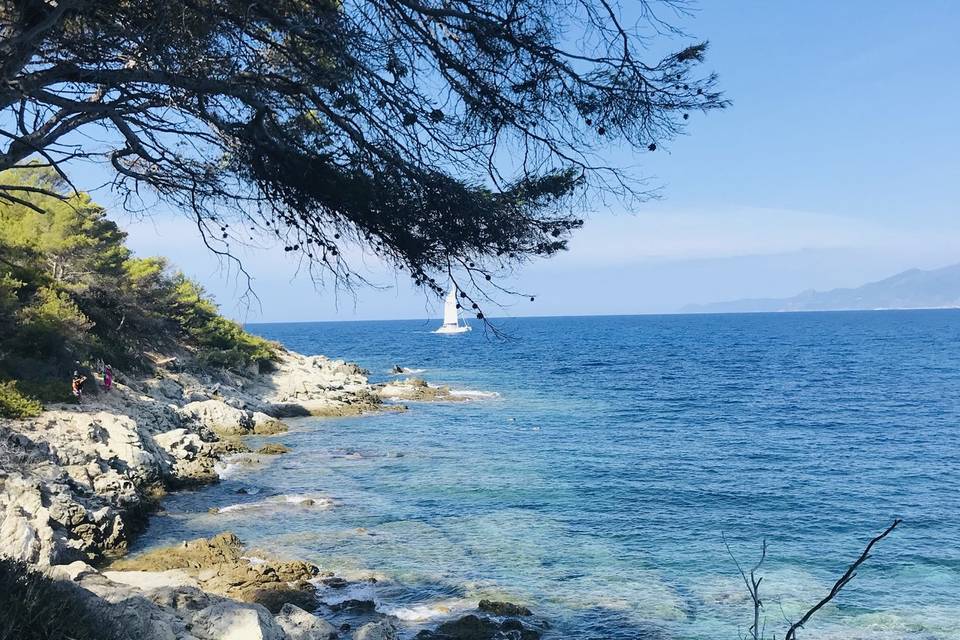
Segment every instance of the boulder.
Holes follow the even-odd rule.
[[[288,640],[331,640],[338,637],[337,629],[327,621],[292,604],[288,603],[283,605],[276,617],[276,621],[287,635]]]
[[[263,412],[256,411],[252,413],[253,425],[253,433],[260,435],[270,435],[287,432],[288,428],[283,422]]]
[[[225,448],[221,443],[208,443],[199,435],[183,428],[179,428],[154,435],[153,439],[162,450],[167,453],[170,459],[167,478],[174,486],[212,482],[218,479],[215,466]]]
[[[385,619],[375,622],[367,623],[356,630],[353,635],[353,640],[395,640],[399,637],[396,625],[391,620]]]
[[[518,620],[511,618],[499,623],[491,619],[470,614],[457,619],[445,622],[438,626],[435,631],[428,631],[422,632],[416,637],[422,640],[497,640],[501,638],[510,638],[514,640],[539,640],[541,633],[536,630],[525,626]]]
[[[241,435],[253,432],[255,424],[253,412],[233,407],[222,401],[213,399],[204,401],[187,403],[177,411],[184,421],[204,426],[224,435]]]
[[[372,612],[376,610],[376,604],[373,600],[349,599],[327,605],[335,611]]]
[[[508,602],[483,599],[479,602],[478,609],[485,612],[498,616],[532,616],[531,610],[524,606],[518,605]]]
[[[258,449],[256,453],[262,455],[279,455],[289,453],[291,449],[282,444],[274,443],[269,443]]]
[[[256,603],[265,607],[272,613],[277,614],[288,604],[311,610],[317,607],[316,588],[310,583],[302,580],[292,584],[272,582],[266,583],[243,591],[238,595],[243,601]]]
[[[275,621],[266,609],[258,605],[242,604],[231,602],[222,602],[212,605],[196,613],[191,620],[191,633],[202,640],[287,640],[284,631]]]

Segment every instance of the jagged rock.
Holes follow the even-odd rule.
[[[337,589],[341,589],[347,587],[350,583],[342,577],[335,576],[331,576],[325,578],[322,580],[323,584],[330,588]]]
[[[279,613],[284,606],[290,604],[301,608],[312,609],[316,608],[317,603],[315,586],[305,581],[300,581],[291,585],[280,583],[269,583],[259,588],[255,587],[244,591],[239,594],[240,599],[246,602],[251,602],[259,604],[265,607],[272,613]]]
[[[278,455],[288,453],[292,450],[291,449],[281,444],[271,443],[261,447],[256,453],[263,455]]]
[[[482,618],[472,615],[467,615],[455,620],[445,622],[438,626],[437,632],[449,636],[458,640],[488,640],[493,638],[499,631],[499,625],[495,622],[486,618]]]
[[[419,378],[408,378],[403,380],[389,382],[379,386],[375,392],[383,399],[413,401],[462,401],[468,399],[464,396],[452,394],[447,386],[435,387],[428,385],[426,381]]]
[[[501,638],[511,638],[515,640],[540,640],[540,632],[525,626],[517,619],[508,619],[500,623],[494,620],[470,614],[457,619],[445,622],[440,625],[433,631],[423,631],[416,636],[420,640],[497,640]]]
[[[380,621],[368,623],[358,628],[353,635],[353,640],[395,640],[399,637],[396,625],[390,620],[385,619]]]
[[[148,395],[161,400],[179,402],[184,400],[184,390],[183,386],[170,377],[164,377],[162,378],[153,378],[143,381],[142,385],[144,390]]]
[[[112,582],[88,565],[81,563],[74,563],[65,567],[55,567],[48,571],[48,575],[69,585],[74,591],[74,596],[84,602],[85,608],[93,613],[103,626],[104,636],[127,640],[196,640],[189,630],[189,622],[176,610],[153,601],[145,592]]]
[[[366,611],[368,612],[375,611],[376,607],[376,603],[372,600],[348,599],[328,606],[335,611],[351,610],[356,611]]]
[[[147,596],[151,601],[160,606],[177,611],[181,617],[191,617],[193,612],[200,611],[208,607],[215,601],[219,602],[223,600],[211,595],[196,587],[182,585],[180,586],[166,586],[153,589],[148,592]]]
[[[307,611],[292,604],[288,603],[283,605],[275,618],[277,622],[287,635],[288,640],[331,640],[338,637],[338,633],[335,627],[325,620]]]
[[[263,605],[272,612],[280,611],[284,604],[292,603],[303,608],[313,609],[316,604],[316,588],[309,581],[320,572],[315,565],[300,561],[269,561],[253,564],[243,557],[243,544],[233,533],[224,533],[209,539],[197,539],[178,546],[157,549],[133,558],[120,559],[111,568],[127,571],[141,571],[156,572],[182,569],[205,590],[243,601]]]
[[[188,422],[211,429],[218,434],[232,436],[254,433],[268,435],[286,431],[286,426],[279,420],[262,412],[250,410],[243,408],[246,403],[239,399],[234,399],[233,406],[222,400],[211,399],[197,402],[191,402],[180,408],[178,412],[182,419]]]
[[[285,432],[289,429],[283,422],[265,413],[257,411],[253,415],[254,424],[253,433],[260,435],[272,435]]]
[[[244,545],[234,533],[225,532],[208,539],[202,538],[186,542],[181,545],[153,550],[138,556],[119,560],[112,565],[115,569],[126,570],[155,571],[189,568],[196,569],[224,564],[227,565],[240,563]]]
[[[50,512],[44,505],[41,490],[42,484],[16,474],[16,476],[0,477],[0,556],[43,566],[52,564],[58,560],[64,559],[62,537],[56,536],[50,524]]]
[[[499,616],[532,616],[531,610],[524,606],[518,605],[508,602],[483,599],[479,602],[478,608],[479,610]]]
[[[233,407],[222,401],[213,399],[204,401],[187,403],[177,411],[185,421],[202,425],[211,429],[218,433],[228,435],[242,435],[252,432],[254,427],[253,412]]]
[[[109,623],[122,626],[130,638],[153,640],[206,640],[210,638],[284,638],[283,631],[262,606],[227,601],[221,596],[268,604],[272,609],[293,614],[314,607],[316,567],[308,563],[271,561],[253,564],[242,557],[242,546],[236,536],[226,534],[119,561],[112,568],[133,570],[102,574],[80,560],[102,559],[106,553],[122,552],[159,496],[168,488],[218,479],[213,465],[226,454],[249,450],[238,437],[252,433],[277,433],[287,430],[278,417],[309,414],[348,415],[383,409],[363,370],[354,364],[284,352],[271,372],[198,371],[185,352],[157,378],[138,380],[117,370],[114,391],[85,397],[83,405],[53,405],[38,418],[0,421],[0,554],[55,568],[56,578],[77,586]],[[331,626],[312,616],[307,638],[330,637]],[[373,612],[372,601],[347,602],[345,606]],[[219,438],[216,431],[237,436]]]
[[[174,485],[192,484],[216,481],[217,477],[215,465],[225,448],[221,442],[210,443],[203,440],[201,436],[184,428],[183,427],[152,436],[158,446],[168,454],[170,458],[168,477]]]

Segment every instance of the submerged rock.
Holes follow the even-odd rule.
[[[269,443],[257,450],[256,454],[267,455],[279,455],[291,452],[291,449],[283,444],[273,443]]]
[[[287,604],[310,610],[315,609],[317,605],[316,590],[313,585],[305,581],[298,581],[291,584],[286,584],[282,582],[265,582],[258,587],[245,590],[235,595],[244,601],[260,604],[267,608],[272,613],[278,613]]]
[[[531,610],[524,606],[518,605],[508,602],[483,599],[479,602],[478,608],[479,610],[499,616],[532,616]]]
[[[380,621],[367,623],[357,629],[353,635],[353,640],[397,640],[398,636],[398,631],[395,623],[390,620],[386,619]]]
[[[332,611],[343,611],[348,610],[364,612],[371,612],[376,610],[376,603],[372,600],[349,599],[328,605]]]
[[[447,386],[432,387],[424,380],[420,378],[408,378],[403,380],[389,382],[378,387],[377,392],[381,398],[391,400],[424,401],[461,401],[467,399],[462,396],[454,395]]]
[[[342,577],[335,576],[331,576],[325,578],[322,580],[323,584],[330,588],[337,589],[341,589],[347,587],[350,583]]]

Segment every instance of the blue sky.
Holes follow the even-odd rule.
[[[700,2],[695,17],[680,20],[689,33],[712,42],[707,66],[720,74],[721,86],[734,104],[728,110],[691,118],[689,134],[650,153],[617,156],[662,188],[662,198],[625,212],[620,204],[587,213],[586,227],[571,243],[571,250],[558,258],[526,265],[510,283],[537,296],[536,302],[519,301],[501,312],[510,315],[538,315],[673,312],[684,305],[744,297],[788,296],[809,288],[852,286],[911,267],[932,268],[960,261],[960,135],[956,116],[960,102],[960,3],[945,0],[794,3],[738,0],[734,2]],[[363,271],[385,289],[362,288],[354,295],[316,288],[282,251],[251,252],[245,258],[262,305],[240,306],[237,279],[204,250],[187,221],[161,213],[141,222],[120,217],[138,254],[165,254],[214,293],[227,313],[251,321],[363,319],[436,317],[439,306],[367,258]]]

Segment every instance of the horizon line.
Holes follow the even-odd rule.
[[[487,317],[492,322],[498,320],[546,319],[569,318],[616,318],[682,316],[719,316],[742,315],[776,315],[834,313],[870,313],[928,311],[959,311],[960,305],[950,307],[918,307],[859,309],[803,309],[772,311],[738,311],[686,312],[682,311],[670,312],[603,313],[593,314],[565,314],[545,315],[501,316]],[[251,322],[240,322],[241,326],[245,327],[257,325],[344,323],[373,322],[420,322],[427,323],[442,322],[441,318],[378,318],[370,319],[300,320],[282,320]]]

